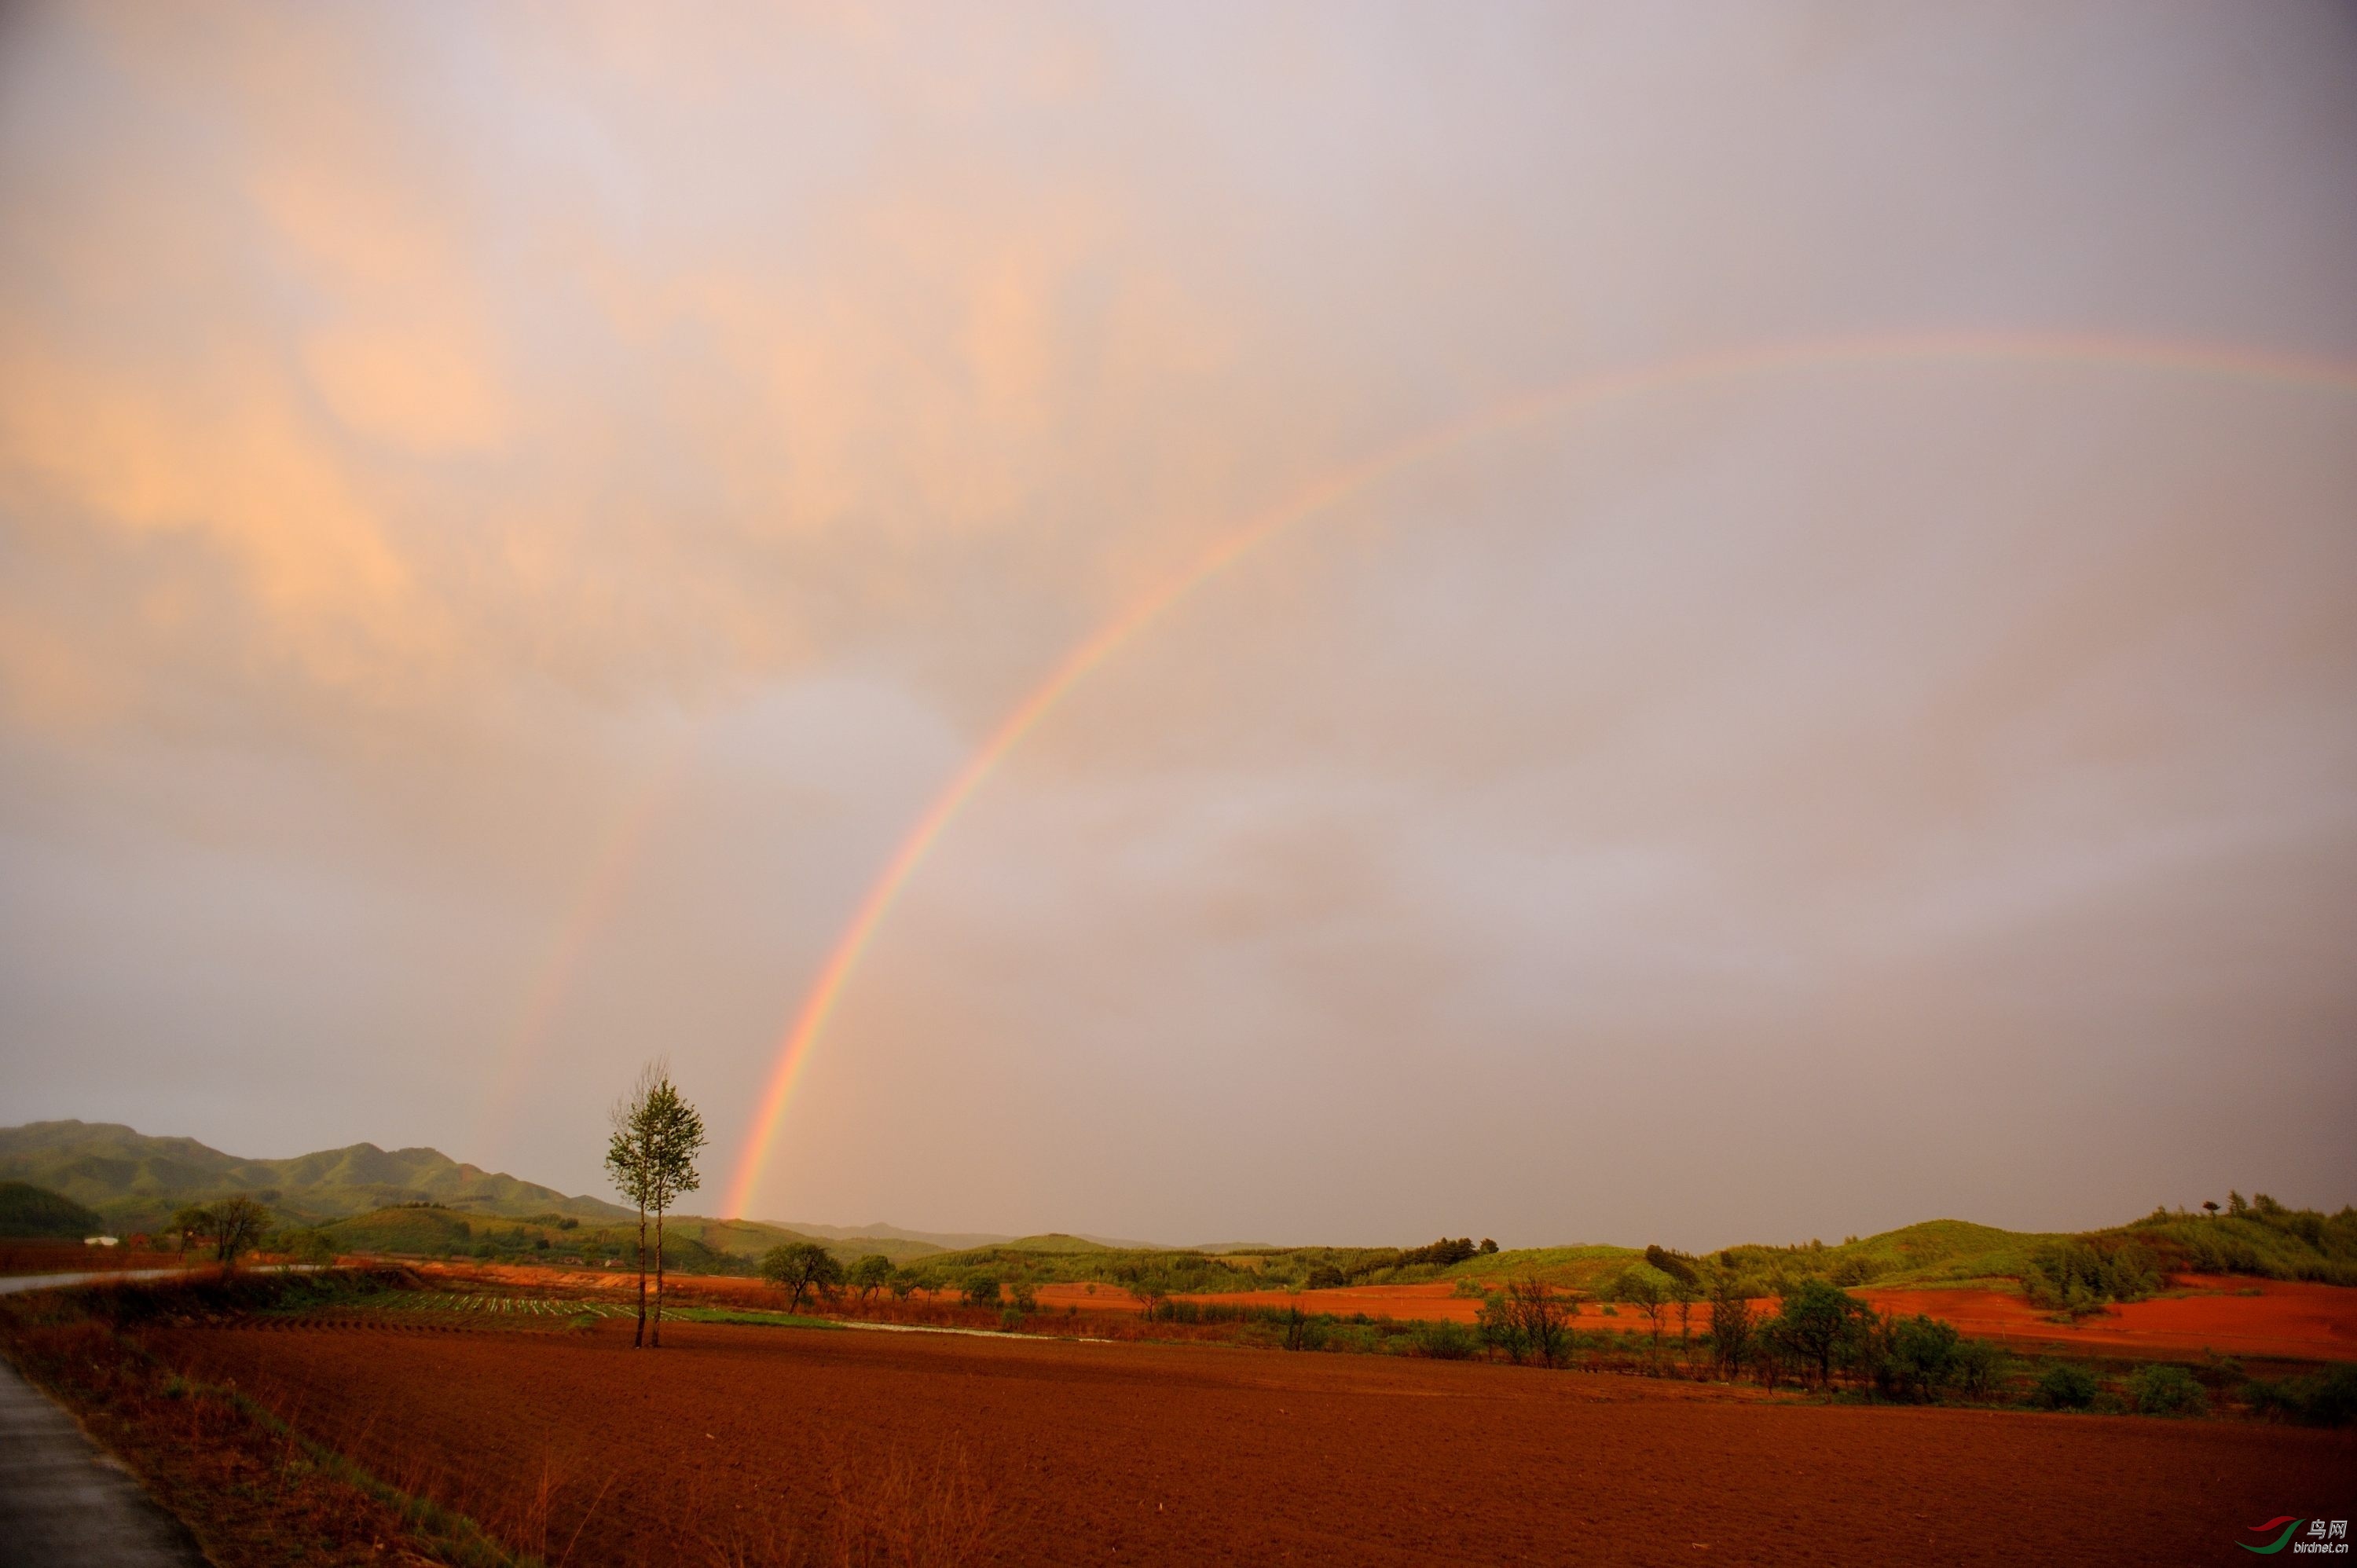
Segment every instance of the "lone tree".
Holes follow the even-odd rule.
[[[824,1246],[813,1241],[802,1240],[778,1245],[764,1255],[759,1267],[763,1279],[789,1293],[789,1312],[799,1310],[806,1296],[813,1290],[830,1290],[844,1281],[843,1266]]]
[[[225,1268],[233,1269],[241,1253],[256,1248],[269,1227],[270,1211],[253,1198],[236,1195],[211,1207],[209,1231],[214,1245],[216,1260]]]
[[[1631,1264],[1619,1276],[1612,1288],[1617,1300],[1638,1306],[1645,1315],[1650,1326],[1651,1359],[1652,1369],[1658,1374],[1663,1314],[1671,1300],[1671,1277],[1646,1264]]]
[[[1532,1274],[1510,1283],[1506,1294],[1507,1307],[1523,1346],[1546,1366],[1555,1366],[1566,1351],[1569,1319],[1577,1314],[1577,1304],[1556,1296],[1545,1282]]]
[[[680,1094],[669,1077],[667,1063],[659,1059],[644,1068],[632,1090],[611,1111],[607,1167],[618,1189],[639,1209],[639,1312],[633,1344],[659,1348],[663,1283],[663,1224],[666,1212],[678,1197],[701,1186],[694,1160],[707,1140],[700,1115]],[[654,1309],[651,1331],[648,1314],[647,1216],[654,1215]]]

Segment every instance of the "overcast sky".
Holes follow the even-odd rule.
[[[0,1121],[78,1115],[271,1156],[367,1139],[601,1193],[602,1108],[660,1052],[712,1128],[703,1207],[719,1202],[785,1031],[845,926],[931,799],[1067,654],[1269,507],[1438,427],[1469,432],[1271,538],[1119,648],[1011,751],[909,882],[813,1050],[749,1210],[763,1218],[1210,1240],[1784,1241],[1953,1215],[2017,1227],[2081,1226],[2253,1188],[2332,1208],[2357,1195],[2357,11],[2138,3],[2117,5],[956,7],[812,13],[669,6],[14,7],[0,28]],[[1763,347],[1782,359],[1512,421],[1482,414],[1596,376]],[[2007,345],[2003,353],[1819,353],[1900,338]]]

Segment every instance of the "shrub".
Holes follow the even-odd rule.
[[[1480,1349],[1481,1340],[1471,1327],[1453,1322],[1419,1323],[1408,1338],[1412,1353],[1430,1359],[1453,1360],[1470,1359]]]
[[[2275,1381],[2255,1380],[2246,1386],[2245,1394],[2255,1410],[2268,1413],[2279,1413],[2304,1423],[2329,1426],[2347,1425],[2357,1419],[2357,1365],[2342,1364],[2319,1376]]]
[[[2037,1402],[2048,1409],[2084,1409],[2093,1404],[2097,1390],[2094,1377],[2083,1369],[2062,1362],[2049,1368],[2038,1380],[2033,1392]]]
[[[2128,1380],[2129,1405],[2138,1413],[2159,1416],[2197,1415],[2205,1412],[2207,1402],[2205,1391],[2186,1369],[2166,1364],[2142,1367]]]
[[[1038,1306],[1036,1289],[1030,1282],[1018,1280],[1010,1286],[1012,1308],[1017,1314],[1027,1315],[1035,1312]]]
[[[996,1277],[985,1274],[978,1274],[970,1278],[963,1286],[963,1294],[969,1305],[980,1307],[995,1307],[999,1304],[1001,1288],[999,1281]]]

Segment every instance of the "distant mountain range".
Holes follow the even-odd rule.
[[[599,1225],[631,1220],[635,1211],[587,1196],[573,1196],[502,1173],[488,1172],[424,1146],[388,1151],[366,1143],[277,1160],[232,1156],[190,1138],[145,1135],[126,1125],[61,1119],[0,1129],[0,1181],[29,1182],[89,1208],[124,1233],[153,1229],[181,1205],[238,1194],[252,1195],[285,1219],[317,1222],[345,1219],[400,1206],[424,1203],[501,1219],[558,1216]],[[996,1233],[930,1232],[879,1223],[859,1227],[798,1222],[783,1225],[714,1220],[681,1214],[673,1226],[725,1252],[756,1251],[796,1235],[842,1243],[868,1243],[898,1262],[936,1251],[958,1251],[1028,1240]],[[1150,1250],[1152,1244],[1091,1237],[1077,1240],[1112,1248]]]
[[[513,1218],[549,1213],[592,1222],[630,1219],[633,1212],[590,1197],[573,1195],[456,1161],[431,1148],[384,1150],[367,1143],[278,1160],[243,1158],[221,1152],[190,1138],[146,1136],[125,1125],[70,1121],[39,1122],[0,1130],[0,1178],[30,1182],[83,1204],[125,1230],[151,1227],[179,1205],[243,1192],[284,1214],[312,1219],[337,1219],[407,1203],[437,1203],[455,1209]]]

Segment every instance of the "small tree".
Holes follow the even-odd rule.
[[[1669,1276],[1647,1264],[1632,1264],[1620,1275],[1613,1287],[1613,1296],[1619,1300],[1640,1307],[1649,1321],[1652,1361],[1658,1372],[1663,1316],[1671,1299]]]
[[[1681,1275],[1672,1275],[1669,1290],[1677,1310],[1681,1337],[1680,1363],[1682,1370],[1691,1374],[1692,1326],[1693,1311],[1700,1294],[1695,1282],[1692,1278]]]
[[[211,1207],[210,1233],[217,1261],[226,1268],[233,1269],[241,1253],[256,1248],[270,1226],[270,1210],[250,1197],[237,1195]]]
[[[1714,1358],[1729,1377],[1738,1375],[1753,1347],[1753,1316],[1749,1300],[1744,1295],[1739,1281],[1731,1273],[1721,1272],[1711,1277],[1709,1296],[1711,1341]]]
[[[1820,1388],[1830,1386],[1831,1369],[1860,1327],[1860,1317],[1871,1316],[1870,1309],[1828,1281],[1812,1276],[1784,1298],[1777,1322],[1780,1339],[1803,1365],[1814,1368]]]
[[[706,1141],[701,1117],[669,1079],[667,1064],[658,1059],[643,1069],[632,1090],[612,1108],[607,1166],[618,1188],[638,1206],[640,1232],[638,1328],[633,1342],[659,1348],[663,1278],[663,1223],[666,1211],[679,1197],[698,1187],[701,1178],[694,1161]],[[651,1334],[648,1321],[646,1224],[650,1211],[655,1219],[655,1300]]]
[[[1889,1335],[1890,1378],[1902,1397],[1928,1401],[1936,1399],[1942,1388],[1956,1375],[1961,1337],[1953,1326],[1921,1314],[1892,1325]]]
[[[199,1205],[188,1205],[176,1211],[166,1229],[167,1233],[177,1237],[179,1251],[184,1260],[191,1243],[210,1240],[215,1219],[210,1208]]]
[[[761,1260],[759,1270],[765,1280],[789,1293],[788,1311],[798,1311],[811,1292],[830,1290],[844,1282],[844,1267],[824,1246],[813,1241],[800,1240],[772,1248]]]
[[[1523,1348],[1544,1364],[1552,1367],[1563,1357],[1566,1345],[1568,1320],[1577,1312],[1577,1304],[1555,1296],[1545,1282],[1534,1275],[1527,1275],[1510,1283],[1505,1299]]]
[[[863,1303],[871,1300],[877,1292],[891,1283],[894,1271],[888,1259],[879,1254],[870,1254],[860,1258],[849,1272],[848,1282],[857,1292]]]

